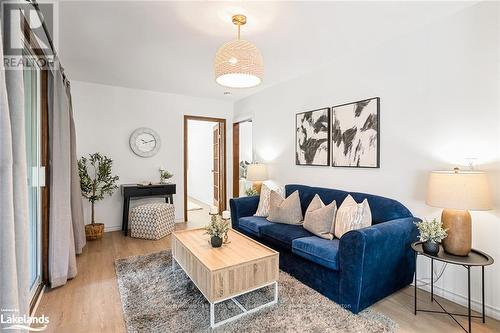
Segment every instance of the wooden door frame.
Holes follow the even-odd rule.
[[[188,221],[187,204],[188,190],[187,179],[188,149],[188,121],[190,120],[210,122],[222,124],[223,129],[222,134],[224,141],[222,146],[223,150],[223,184],[222,189],[219,193],[220,198],[222,198],[222,203],[223,211],[227,206],[227,164],[227,134],[226,119],[222,118],[218,118],[201,116],[188,115],[184,115],[184,153],[183,164],[184,202],[184,222]]]
[[[232,148],[233,164],[232,162],[233,170],[233,198],[238,198],[239,196],[239,169],[239,129],[240,123],[233,123],[233,131],[232,135],[233,135],[232,145],[233,149]]]
[[[239,128],[241,123],[251,122],[253,127],[253,122],[251,118],[250,119],[246,119],[233,123],[232,148],[232,158],[233,178],[233,182],[232,186],[233,190],[233,198],[238,198],[240,194],[239,193],[239,183],[240,179],[239,174],[239,149],[240,143],[239,136],[240,132]],[[249,161],[252,162],[254,161]]]

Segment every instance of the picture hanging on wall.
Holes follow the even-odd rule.
[[[380,98],[376,97],[351,103],[336,106],[332,107],[332,167],[350,167],[379,168],[380,160],[380,144],[379,137],[380,127],[379,120]]]
[[[321,166],[329,166],[330,160],[330,109],[327,108],[320,109],[296,114],[296,165]]]

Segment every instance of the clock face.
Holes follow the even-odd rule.
[[[154,130],[147,128],[137,128],[132,134],[129,141],[131,148],[136,155],[143,157],[151,157],[157,153],[160,147],[160,139],[158,134]]]

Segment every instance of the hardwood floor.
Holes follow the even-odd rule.
[[[76,278],[68,282],[65,286],[46,292],[43,297],[37,310],[37,315],[45,315],[49,317],[50,323],[46,332],[70,333],[75,332],[126,332],[125,327],[115,273],[114,259],[155,252],[171,248],[170,235],[158,241],[141,240],[123,236],[120,232],[105,233],[104,240],[89,242],[84,251],[77,259],[79,272]],[[399,324],[400,332],[463,332],[447,315],[418,313],[415,317],[413,311],[413,289],[408,287],[377,303],[371,308],[387,315]],[[500,322],[487,317],[486,324],[480,324],[480,319],[474,320],[472,329],[473,333],[500,332]],[[429,300],[430,294],[424,291],[418,291],[419,307],[434,308],[438,306],[431,304]],[[177,230],[204,225],[204,221],[200,220],[187,223],[180,223],[176,225]],[[451,310],[465,312],[465,308],[445,300],[441,303]],[[462,319],[461,323],[466,326],[466,319]]]

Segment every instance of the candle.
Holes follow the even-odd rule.
[[[219,211],[217,206],[211,206],[210,213],[210,214],[215,215],[216,215],[220,212]]]
[[[230,212],[226,210],[222,212],[222,218],[225,219],[230,219],[231,215],[230,217]]]

